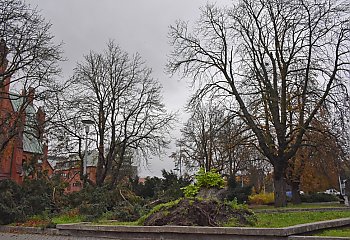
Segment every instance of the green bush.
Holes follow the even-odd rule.
[[[52,194],[53,190],[51,185],[44,179],[36,179],[28,180],[28,179],[24,181],[22,186],[21,186],[10,180],[6,180],[0,181],[0,224],[6,224],[18,221],[25,221],[29,217],[35,215],[40,214],[46,211],[50,211],[53,206],[52,199]]]
[[[205,172],[204,168],[201,168],[195,177],[196,180],[196,184],[201,188],[209,188],[214,187],[219,188],[223,188],[225,184],[224,180],[220,174],[218,173],[217,173],[215,169],[211,169],[210,171],[206,172]]]
[[[66,208],[71,209],[77,208],[79,214],[85,216],[85,221],[92,221],[96,220],[102,216],[106,212],[113,209],[113,208],[120,200],[120,195],[116,189],[110,189],[106,186],[99,187],[87,186],[80,191],[71,193],[67,195],[65,200],[66,202]]]
[[[111,220],[126,221],[133,221],[139,218],[141,214],[145,207],[142,206],[142,199],[137,196],[133,192],[126,188],[118,188],[110,189],[107,185],[105,186],[97,187],[89,186],[83,189],[79,192],[75,192],[70,194],[66,196],[66,200],[68,208],[77,208],[80,215],[84,216],[84,221],[93,221],[97,220],[101,218],[107,218]]]
[[[29,215],[34,215],[39,214],[47,210],[50,211],[53,205],[52,201],[52,197],[53,189],[48,182],[44,179],[26,179],[23,184],[23,193],[25,197],[24,202],[25,200],[26,206],[26,214]]]
[[[194,197],[197,195],[201,188],[216,188],[221,189],[219,188],[224,188],[225,183],[224,180],[220,174],[216,172],[215,168],[208,172],[205,172],[204,168],[200,168],[200,169],[196,175],[195,178],[196,181],[195,184],[191,184],[185,187],[181,188],[183,190],[185,197]]]
[[[145,211],[144,207],[138,204],[136,204],[132,205],[126,202],[122,202],[117,205],[110,211],[105,214],[108,220],[116,220],[120,222],[130,222],[138,220]]]
[[[78,207],[78,210],[79,214],[84,216],[84,221],[94,221],[100,218],[104,212],[105,213],[107,211],[104,205],[102,204],[94,204],[84,203]]]
[[[82,190],[78,192],[74,192],[67,195],[66,196],[66,205],[70,208],[76,208],[84,204],[88,204],[92,205],[97,204],[108,210],[112,209],[115,204],[120,201],[121,198],[119,193],[118,193],[116,189],[110,189],[106,186],[98,187],[89,186],[82,189]]]
[[[183,191],[180,189],[190,184],[191,180],[188,175],[186,175],[179,177],[175,172],[171,171],[167,171],[163,169],[162,172],[162,178],[154,177],[147,177],[144,183],[140,183],[138,176],[134,179],[130,179],[131,187],[132,191],[138,196],[150,201],[155,200],[161,199],[163,203],[174,200],[180,198],[184,196]]]
[[[23,196],[23,191],[22,187],[18,185],[14,182],[10,180],[2,180],[0,183],[0,225],[8,224],[15,221],[24,220],[26,217],[25,210],[26,204],[22,202]]]
[[[200,189],[201,188],[197,185],[191,184],[187,186],[182,188],[184,194],[186,198],[195,197],[197,195]]]
[[[339,198],[337,196],[324,193],[314,193],[310,194],[305,194],[301,195],[301,198],[302,202],[312,203],[313,202],[330,202],[339,201]]]
[[[228,183],[227,194],[226,199],[230,201],[236,199],[238,203],[244,203],[248,202],[248,197],[251,195],[252,191],[252,187],[250,186],[246,186],[242,187],[236,182],[235,177],[229,177],[228,179]]]

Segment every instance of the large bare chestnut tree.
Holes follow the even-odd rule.
[[[53,128],[58,143],[63,143],[71,151],[79,151],[82,158],[82,140],[84,136],[81,120],[86,119],[94,120],[93,129],[90,136],[99,152],[98,157],[96,180],[97,186],[105,183],[108,175],[109,182],[112,186],[116,184],[120,173],[121,167],[132,158],[137,162],[144,160],[147,162],[152,155],[161,153],[163,148],[168,145],[170,128],[175,118],[174,114],[167,113],[161,97],[161,85],[151,75],[152,71],[145,64],[138,54],[131,56],[110,40],[105,51],[100,53],[91,51],[76,67],[66,92],[56,107],[60,107],[53,121],[57,128]]]
[[[199,87],[193,98],[200,98],[205,95],[220,97],[232,97],[238,105],[231,110],[239,115],[255,135],[258,148],[274,167],[275,206],[286,206],[285,188],[286,190],[285,177],[288,160],[292,158],[303,143],[304,136],[320,107],[340,103],[347,93],[346,86],[349,82],[350,45],[349,5],[347,1],[309,0],[241,0],[231,7],[221,8],[210,5],[203,8],[201,17],[192,27],[180,20],[169,30],[173,49],[168,65],[169,73],[180,73],[187,77],[192,77],[194,85]]]

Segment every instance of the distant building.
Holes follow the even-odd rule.
[[[65,191],[67,193],[79,191],[83,188],[83,180],[79,177],[82,169],[81,164],[81,160],[78,154],[73,154],[67,157],[49,157],[49,161],[51,165],[54,169],[54,175],[59,175],[62,181],[66,182],[68,185]],[[93,183],[96,183],[96,170],[98,158],[98,150],[93,150],[95,151],[88,152],[87,159],[87,179]]]
[[[79,191],[83,188],[83,181],[81,177],[82,166],[81,165],[82,161],[78,154],[73,154],[67,157],[55,157],[49,156],[48,161],[54,170],[54,175],[58,175],[62,181],[66,182],[68,185],[65,190],[66,193],[69,193]],[[96,174],[98,158],[98,150],[93,150],[88,152],[87,159],[87,178],[91,183],[96,183]],[[119,180],[131,177],[132,178],[136,178],[138,172],[137,170],[137,166],[132,165],[130,161],[126,161],[126,163],[121,166],[120,172],[120,176]]]
[[[33,177],[39,171],[47,171],[48,175],[52,174],[53,170],[47,162],[47,154],[48,150],[44,140],[44,134],[45,114],[41,107],[36,109],[33,103],[35,92],[34,88],[30,88],[22,91],[22,94],[17,94],[10,92],[10,76],[4,76],[7,65],[6,55],[7,49],[3,40],[0,41],[0,77],[2,78],[0,81],[0,180],[5,179],[11,179],[20,184],[26,175]]]
[[[134,165],[133,164],[131,161],[125,161],[122,165],[119,172],[119,179],[123,179],[124,178],[128,179],[130,178],[135,179],[138,175],[138,167]]]

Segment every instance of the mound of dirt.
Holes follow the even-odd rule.
[[[149,226],[177,225],[182,226],[211,226],[215,227],[222,226],[229,222],[234,222],[236,226],[250,226],[255,220],[254,213],[247,209],[234,209],[229,205],[215,200],[183,199],[173,206],[160,208],[160,210],[148,216],[144,222],[144,225]]]

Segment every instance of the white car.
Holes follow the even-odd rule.
[[[323,193],[334,195],[340,195],[340,192],[335,189],[331,188],[333,189],[328,189]]]

